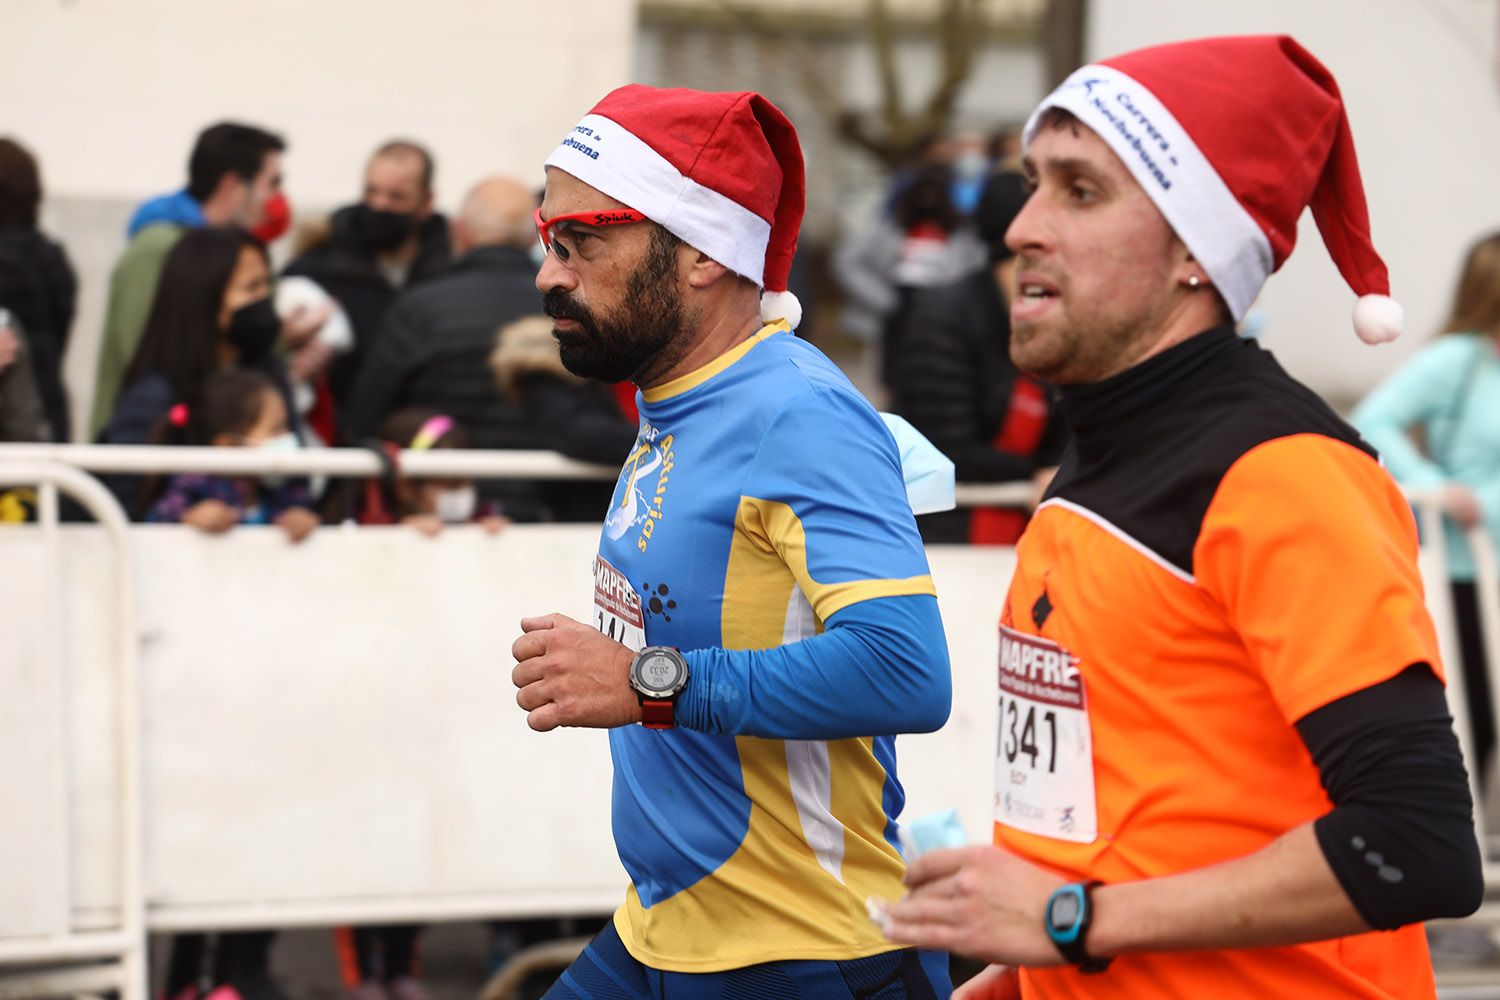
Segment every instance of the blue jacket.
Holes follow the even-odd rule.
[[[1451,482],[1468,486],[1479,498],[1490,539],[1500,539],[1500,355],[1494,338],[1473,334],[1444,335],[1425,347],[1372,391],[1354,412],[1352,422],[1380,454],[1390,472],[1405,487],[1434,488]],[[1451,578],[1467,582],[1475,576],[1474,561],[1457,523],[1446,521],[1446,556]],[[1419,430],[1427,447],[1420,449],[1409,434]]]
[[[132,238],[141,230],[153,224],[168,223],[190,228],[200,227],[206,224],[200,203],[184,189],[173,193],[150,198],[138,207],[127,225],[127,237]]]

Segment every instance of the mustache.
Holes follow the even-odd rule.
[[[571,299],[568,294],[558,289],[554,289],[544,293],[543,310],[548,317],[555,319],[567,319],[592,324],[592,317],[585,307]]]

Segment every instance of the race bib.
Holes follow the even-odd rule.
[[[996,821],[1016,830],[1079,843],[1090,843],[1098,836],[1091,737],[1084,683],[1075,657],[1051,640],[1017,632],[1003,625],[1000,629],[999,691],[1000,724],[997,745],[996,790]]]
[[[644,620],[640,596],[629,583],[626,577],[601,556],[596,556],[594,571],[595,588],[594,613],[596,627],[607,636],[623,644],[635,652],[645,647]]]

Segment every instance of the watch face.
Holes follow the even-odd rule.
[[[633,684],[638,690],[650,695],[668,696],[677,693],[686,682],[686,665],[679,655],[669,650],[649,649],[642,652],[634,666]]]
[[[1058,930],[1066,930],[1075,926],[1079,920],[1081,908],[1078,896],[1071,893],[1056,896],[1048,910],[1048,920],[1052,927]]]

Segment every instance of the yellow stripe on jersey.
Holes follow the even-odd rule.
[[[750,562],[747,568],[753,573],[770,574],[775,580],[760,581],[760,586],[773,588],[794,583],[801,587],[819,621],[823,622],[839,611],[861,601],[894,596],[921,595],[937,596],[931,576],[926,574],[903,579],[873,579],[824,584],[814,580],[809,570],[805,529],[795,513],[786,503],[743,497],[737,518],[734,549],[731,553],[729,580],[736,585],[735,557],[744,541],[757,555],[774,557]],[[758,607],[785,606],[770,601]]]

